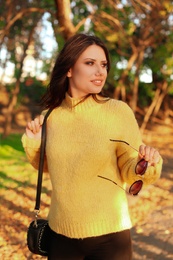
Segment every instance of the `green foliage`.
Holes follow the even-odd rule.
[[[168,93],[172,98],[173,96],[173,80],[169,86]]]
[[[38,104],[42,95],[45,93],[46,89],[45,83],[41,81],[37,80],[37,78],[33,77],[26,77],[20,84],[20,91],[18,95],[18,105],[22,104],[21,103],[26,105],[32,101],[32,103]],[[12,84],[6,84],[6,90],[10,93],[8,94],[12,93],[13,90],[15,86],[13,82]]]
[[[31,101],[38,103],[40,100],[41,96],[45,93],[46,89],[44,83],[40,81],[33,77],[27,77],[29,78],[25,78],[24,82],[21,83],[19,96],[19,100],[22,102],[27,103]]]
[[[172,1],[162,1],[155,4],[155,7],[149,2],[142,3],[142,1],[131,3],[131,1],[118,1],[95,0],[88,1],[72,0],[71,3],[71,19],[74,26],[77,26],[88,17],[91,19],[89,25],[84,24],[78,28],[78,32],[86,32],[94,34],[102,39],[108,47],[112,61],[112,67],[108,77],[108,84],[113,92],[126,67],[121,68],[117,67],[117,63],[124,60],[129,61],[135,52],[137,58],[144,49],[144,57],[140,66],[141,71],[145,66],[152,71],[155,87],[160,82],[167,81],[169,86],[169,94],[172,93],[171,79],[173,64],[172,58],[173,48],[173,38],[171,18],[173,7]],[[53,15],[47,16],[48,13],[56,13],[56,6],[54,0],[11,1],[7,6],[7,1],[3,0],[3,4],[0,13],[2,16],[0,23],[0,27],[4,26],[7,21],[6,17],[13,17],[21,11],[30,7],[38,7],[45,10],[45,13],[39,12],[25,12],[10,28],[4,43],[8,52],[7,58],[15,65],[15,78],[20,77],[20,67],[22,54],[26,47],[26,43],[30,32],[34,27],[33,42],[33,51],[32,56],[37,60],[43,60],[43,71],[49,75],[54,61],[57,55],[57,50],[52,52],[52,57],[47,58],[46,54],[47,48],[44,49],[43,43],[40,36],[43,31],[47,29],[44,25],[42,18],[47,19],[52,25],[57,43],[58,51],[62,49],[65,41],[62,36],[62,28],[60,28],[56,17]],[[32,85],[26,87],[25,80],[21,85],[21,89],[18,100],[27,103],[28,100],[38,101],[45,90],[44,86],[39,82],[34,79]],[[139,85],[139,104],[148,104],[151,100],[153,96],[154,86],[141,83]],[[133,85],[136,67],[138,66],[138,57],[127,70],[125,81],[122,83],[125,85],[127,94],[133,91]],[[7,86],[9,91],[12,91],[13,85]],[[13,9],[13,13],[9,12]]]
[[[138,105],[143,108],[143,107],[147,107],[151,102],[154,95],[154,86],[151,82],[150,84],[148,83],[140,82],[139,86]]]
[[[80,21],[80,20],[88,16],[89,14],[89,12],[87,6],[85,4],[84,5],[82,1],[78,0],[77,1],[73,1],[73,4],[71,5],[73,16],[73,20],[75,27]]]

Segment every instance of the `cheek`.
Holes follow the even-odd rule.
[[[84,78],[92,77],[95,73],[95,68],[91,66],[83,66],[81,63],[81,65],[74,67],[74,68],[71,72],[72,77],[75,77],[76,79],[81,77]],[[105,70],[105,76],[107,76],[107,72]]]
[[[75,73],[76,77],[81,77],[85,78],[90,76],[94,73],[90,70],[92,69],[84,68],[79,68],[78,71],[77,69]]]
[[[73,78],[74,77],[78,77],[84,74],[84,70],[83,72],[82,68],[78,68],[80,67],[76,68],[75,68],[72,73]]]

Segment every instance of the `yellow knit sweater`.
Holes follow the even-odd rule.
[[[103,103],[98,103],[90,96],[84,102],[76,105],[80,101],[67,95],[61,106],[53,110],[48,119],[47,124],[47,138],[45,171],[49,172],[52,184],[52,193],[50,209],[48,217],[50,228],[56,232],[72,238],[82,238],[102,235],[109,233],[116,232],[131,228],[131,223],[129,215],[126,194],[122,189],[110,182],[98,177],[98,175],[104,176],[116,182],[125,188],[125,183],[131,184],[136,180],[141,178],[135,174],[135,166],[137,162],[137,152],[128,146],[122,143],[111,142],[110,139],[122,139],[138,149],[142,142],[138,126],[132,111],[124,102],[111,99]],[[29,139],[24,133],[22,139],[23,145],[30,163],[36,168],[38,167],[40,140]],[[156,167],[150,166],[142,179],[146,185],[152,183],[160,176],[162,164],[162,159]]]

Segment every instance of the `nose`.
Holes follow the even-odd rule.
[[[94,74],[99,75],[103,75],[103,67],[100,65],[99,64],[96,68],[96,73]]]

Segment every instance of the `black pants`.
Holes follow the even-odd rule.
[[[121,232],[113,233],[101,236],[81,239],[72,239],[56,233],[51,230],[50,235],[50,239],[48,260],[132,260],[132,246],[131,241],[130,230],[126,230]]]

